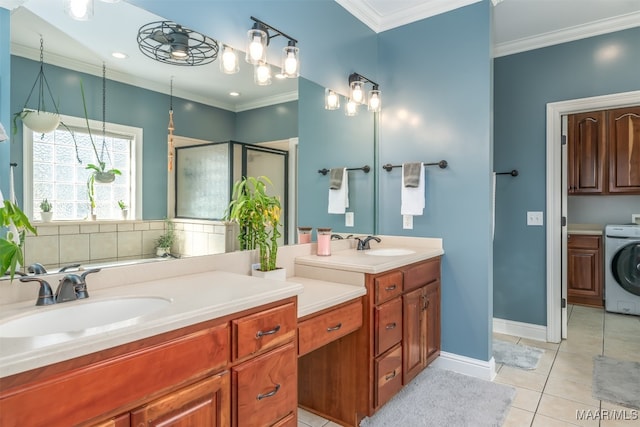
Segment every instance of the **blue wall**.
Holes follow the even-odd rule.
[[[380,173],[380,233],[444,238],[445,255],[442,264],[442,343],[444,351],[489,361],[492,307],[490,217],[490,189],[491,152],[490,133],[491,113],[490,2],[482,2],[383,33],[380,37],[381,88],[384,94],[384,106],[380,124],[380,162],[396,164],[415,161],[436,162],[444,158],[450,165],[445,170],[432,165],[426,169],[426,207],[423,216],[414,216],[414,230],[403,230],[400,212],[400,169]]]
[[[324,87],[318,85],[305,79],[299,79],[299,130],[298,203],[298,223],[303,226],[320,227],[329,227],[336,231],[358,234],[372,234],[374,229],[373,219],[374,197],[374,180],[373,115],[362,106],[357,116],[347,117],[342,109],[330,111],[324,109]],[[329,175],[321,175],[318,170],[339,167],[361,167],[368,164],[373,172],[348,171],[349,199],[349,212],[354,212],[354,227],[345,227],[345,215],[328,214]],[[345,102],[343,97],[341,104]]]
[[[291,101],[284,103],[243,111],[236,114],[235,134],[234,139],[241,142],[254,143],[287,139],[293,137],[298,136],[298,101]]]
[[[11,80],[10,71],[11,58],[10,53],[10,10],[0,7],[0,121],[4,127],[8,135],[11,136],[11,113],[9,101]],[[0,143],[0,175],[0,188],[4,196],[8,198],[9,194],[9,172],[8,165],[10,161],[10,146],[11,142],[8,140]]]
[[[167,135],[169,96],[164,94],[109,80],[107,80],[106,121],[115,123],[143,128],[143,218],[148,219],[158,219],[166,216],[167,192]],[[296,102],[286,103],[279,111],[278,106],[260,109],[256,113],[244,112],[243,116],[251,115],[253,119],[248,121],[244,120],[240,135],[236,134],[236,113],[174,97],[173,103],[175,135],[211,141],[243,140],[243,136],[263,134],[273,139],[283,139],[297,136],[297,127],[291,124],[297,120]],[[84,117],[79,79],[83,79],[89,119],[102,120],[102,81],[99,77],[45,64],[45,74],[61,114]],[[10,111],[21,111],[38,71],[39,63],[20,57],[12,57],[11,70],[12,75],[26,77],[13,79]],[[19,165],[16,171],[16,190],[18,201],[22,200],[22,144],[11,144],[11,159]],[[260,114],[278,109],[279,114],[268,114],[270,125],[275,131],[264,133],[262,128],[256,130],[255,126],[261,126],[265,123]],[[35,108],[37,97],[32,96],[29,107]],[[22,141],[22,130],[21,125],[15,141]],[[51,101],[46,97],[49,106]]]
[[[546,168],[546,103],[636,90],[640,90],[640,27],[627,30],[498,58],[494,62],[494,124],[495,170],[519,169],[520,174],[516,179],[499,178],[497,183],[496,202],[496,229],[494,247],[494,317],[546,326],[546,227],[526,227],[526,211],[544,211],[546,200],[545,184]]]

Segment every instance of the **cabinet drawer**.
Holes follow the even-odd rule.
[[[376,381],[375,406],[378,407],[384,404],[400,390],[402,386],[402,348],[400,345],[385,354],[387,355],[382,356],[375,361],[375,369]]]
[[[393,300],[379,306],[375,307],[375,354],[378,355],[384,352],[402,340],[402,299],[399,297]]]
[[[601,240],[601,236],[588,235],[584,235],[570,234],[568,237],[568,247],[572,248],[596,249],[600,248]]]
[[[435,281],[439,279],[440,275],[440,259],[436,257],[436,259],[416,265],[407,269],[404,275],[404,290],[406,291],[414,289]]]
[[[298,354],[301,355],[308,353],[356,330],[362,326],[362,303],[359,298],[358,301],[315,317],[308,319],[298,325]]]
[[[297,407],[297,356],[293,342],[232,368],[233,378],[233,397],[236,403],[234,409],[235,413],[233,417],[235,427],[251,427],[270,426],[294,412]]]
[[[379,304],[402,294],[403,290],[403,274],[399,271],[390,273],[374,278],[375,298],[375,303]]]
[[[294,338],[296,332],[297,320],[296,307],[292,302],[284,305],[267,310],[232,321],[234,338],[233,336],[234,348],[233,359],[237,360],[261,351],[273,348]]]

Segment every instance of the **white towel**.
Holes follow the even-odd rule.
[[[328,206],[328,214],[345,214],[346,210],[349,206],[348,195],[348,176],[347,169],[344,167],[343,172],[342,186],[338,189],[329,189]]]
[[[14,166],[10,166],[9,187],[9,201],[15,204],[17,203],[17,200],[15,194],[15,189],[14,170]]]
[[[401,192],[401,215],[423,215],[423,211],[425,206],[425,179],[424,164],[421,168],[418,187],[414,188],[407,188],[404,184],[404,163],[402,169]]]

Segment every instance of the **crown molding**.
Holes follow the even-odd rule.
[[[257,108],[266,107],[272,105],[298,100],[298,91],[292,91],[285,93],[276,95],[259,99],[251,102],[245,103],[240,103],[236,105],[235,112],[240,112]]]
[[[22,5],[27,1],[25,0],[0,0],[0,8],[4,8],[10,10],[12,10]]]
[[[404,8],[396,12],[383,17],[372,7],[364,0],[336,0],[336,2],[364,24],[377,33],[408,24],[478,2],[482,0],[433,0],[425,1],[410,8]]]
[[[493,57],[499,57],[536,49],[577,40],[613,32],[640,26],[640,12],[633,12],[633,13],[605,19],[546,33],[509,42],[499,43],[494,46],[493,53]]]

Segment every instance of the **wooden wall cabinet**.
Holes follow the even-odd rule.
[[[568,236],[567,257],[568,261],[567,280],[567,289],[568,303],[598,307],[603,307],[603,282],[602,237],[589,235],[570,235]]]
[[[568,191],[570,195],[583,194],[640,194],[640,106],[575,114],[568,115]]]

